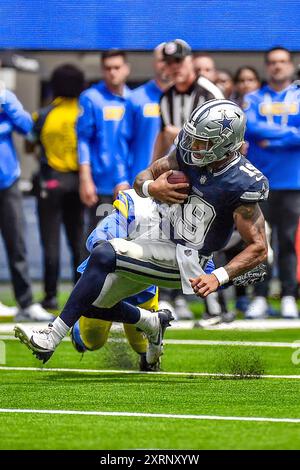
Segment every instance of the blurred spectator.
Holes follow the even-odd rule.
[[[193,66],[192,53],[190,46],[184,40],[177,39],[166,43],[163,49],[163,56],[166,63],[166,72],[174,84],[162,96],[160,104],[161,110],[161,130],[157,137],[154,150],[154,160],[164,155],[170,148],[181,127],[188,118],[193,109],[210,99],[214,99],[216,97],[206,85],[200,85]]]
[[[211,56],[204,53],[194,53],[193,56],[193,62],[194,70],[198,79],[198,84],[202,86],[213,94],[215,99],[223,99],[224,95],[222,89],[218,86],[216,86],[217,74],[215,63]]]
[[[127,101],[125,117],[122,122],[120,136],[120,149],[128,163],[129,179],[130,184],[132,184],[137,174],[150,165],[155,141],[161,127],[160,108],[159,104],[162,93],[170,86],[170,82],[166,73],[166,65],[163,59],[162,50],[165,44],[165,42],[156,47],[153,54],[153,60],[154,78],[134,90],[133,91]]]
[[[43,251],[44,275],[44,288],[45,296],[42,304],[44,308],[57,309],[57,286],[60,264],[60,239],[61,227],[63,223],[72,256],[73,268],[73,278],[74,284],[78,279],[77,267],[82,260],[83,252],[84,224],[84,207],[80,200],[79,193],[78,159],[77,152],[76,124],[79,112],[78,98],[84,87],[84,75],[79,69],[72,65],[65,64],[53,71],[51,82],[54,100],[46,107],[33,114],[34,125],[28,139],[33,144],[40,144],[40,170],[35,179],[35,192],[37,196],[38,206],[39,227]]]
[[[294,70],[291,54],[287,49],[279,47],[268,50],[265,56],[265,60],[268,83],[256,91],[245,96],[245,109],[247,116],[247,131],[246,135],[250,145],[248,157],[250,161],[268,177],[270,184],[270,195],[268,201],[262,205],[266,220],[270,223],[272,230],[276,229],[278,241],[278,253],[279,275],[281,283],[281,306],[282,316],[286,318],[298,318],[298,312],[295,299],[297,288],[296,270],[297,264],[295,248],[295,240],[300,212],[300,118],[300,91],[296,86],[291,84]],[[264,283],[255,288],[255,296],[246,313],[248,318],[256,318],[264,316],[267,312],[268,306],[266,298],[268,291],[268,283]],[[250,174],[252,169],[248,168]]]
[[[217,72],[215,62],[213,58],[209,55],[205,53],[194,53],[193,56],[193,63],[195,72],[197,76],[197,77],[202,76],[214,83],[216,83],[217,77]]]
[[[242,107],[244,97],[247,93],[251,93],[259,88],[261,83],[257,70],[250,66],[243,66],[238,69],[234,77],[235,90],[232,99],[238,104]]]
[[[20,174],[20,166],[12,138],[12,133],[15,131],[21,134],[25,134],[30,131],[32,124],[32,120],[29,113],[25,111],[17,98],[11,91],[7,90],[2,86],[0,93],[0,152],[1,156],[0,161],[0,227],[7,255],[15,297],[19,307],[18,309],[10,309],[2,304],[0,306],[0,315],[8,316],[16,314],[15,319],[18,321],[26,320],[41,321],[50,321],[53,317],[46,312],[39,303],[34,305],[29,274],[24,237],[24,220],[22,204],[22,196],[18,186],[18,181]]]
[[[103,76],[103,80],[92,86],[81,94],[80,101],[82,111],[77,124],[78,146],[80,170],[80,190],[81,200],[89,209],[89,232],[93,229],[99,220],[96,215],[96,209],[99,202],[112,205],[114,192],[129,187],[127,179],[127,163],[116,158],[120,154],[117,150],[118,134],[125,111],[126,100],[130,94],[130,89],[124,84],[130,72],[130,68],[125,54],[122,50],[113,49],[102,53],[101,63]]]
[[[227,70],[223,69],[217,71],[216,85],[219,87],[223,94],[225,99],[231,99],[234,91],[234,83],[232,73]]]

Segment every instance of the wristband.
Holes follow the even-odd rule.
[[[220,286],[221,286],[229,282],[229,276],[225,268],[221,267],[212,271],[212,274],[214,274],[218,281]]]
[[[141,191],[145,198],[146,197],[151,197],[149,193],[148,186],[149,188],[150,183],[151,183],[155,180],[146,180],[143,184],[141,188]]]

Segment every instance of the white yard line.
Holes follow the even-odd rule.
[[[19,341],[20,340],[11,334],[2,334],[0,331],[0,341],[15,341],[15,340]],[[63,342],[70,342],[71,340],[72,339],[68,336],[62,339]]]
[[[176,376],[199,377],[238,377],[238,374],[229,374],[201,372],[162,372],[164,371],[156,372],[145,372],[134,370],[114,370],[108,369],[104,370],[92,369],[82,369],[60,368],[46,368],[24,367],[18,367],[0,366],[0,371],[17,371],[40,372],[58,372],[81,373],[104,374],[138,375],[143,375],[147,374],[151,376],[155,375],[168,376]],[[268,379],[296,379],[300,380],[300,375],[276,375],[266,374],[258,376],[261,378]],[[251,377],[255,378],[255,376],[248,376]]]
[[[179,419],[206,420],[229,421],[261,422],[290,423],[295,423],[300,424],[300,418],[283,418],[261,417],[231,416],[198,415],[181,414],[149,413],[127,412],[94,411],[64,410],[27,409],[4,409],[0,409],[0,413],[16,413],[41,414],[74,415],[97,416],[126,417],[160,418],[161,419]]]
[[[181,345],[209,346],[230,346],[253,347],[263,347],[286,348],[300,348],[300,339],[293,342],[282,342],[260,341],[240,341],[218,340],[196,340],[174,339],[165,339],[164,342],[166,344]],[[112,338],[114,337],[108,339],[108,342],[125,343],[127,342],[126,338]],[[11,335],[0,335],[0,340],[15,340],[19,339]],[[63,341],[71,342],[70,337],[65,337]]]
[[[289,320],[281,318],[274,319],[270,317],[269,319],[253,320],[237,320],[231,323],[225,323],[205,328],[208,330],[226,330],[259,331],[270,331],[280,329],[300,329],[300,319],[295,319]],[[181,330],[189,330],[194,328],[195,321],[179,321],[177,322],[172,322],[172,329]],[[0,333],[9,334],[13,332],[13,329],[16,323],[12,322],[8,323],[0,323]],[[28,326],[41,327],[48,324],[46,323],[27,323]],[[115,330],[120,330],[123,328],[119,325],[114,323],[113,328]],[[1,311],[0,313],[0,319],[1,317]]]
[[[164,341],[165,344],[188,345],[204,346],[209,345],[234,346],[260,347],[295,348],[300,348],[300,339],[292,343],[288,342],[251,341],[239,341],[217,340],[195,340],[169,339]]]

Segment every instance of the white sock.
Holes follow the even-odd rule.
[[[158,321],[158,317],[155,313],[151,312],[148,310],[138,307],[140,312],[140,317],[139,321],[134,325],[139,328],[143,331],[148,332],[149,328],[152,329],[157,325]]]
[[[66,336],[70,329],[70,327],[64,323],[64,321],[59,317],[58,317],[54,320],[53,325],[53,330],[52,328],[53,335],[53,339],[56,345],[58,345],[65,336]]]

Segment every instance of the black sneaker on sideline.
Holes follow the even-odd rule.
[[[58,310],[59,308],[57,300],[55,297],[49,298],[45,297],[41,304],[44,309],[51,310]]]

